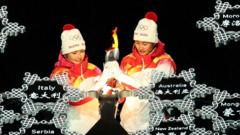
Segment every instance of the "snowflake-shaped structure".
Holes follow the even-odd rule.
[[[173,75],[169,77],[164,76],[164,73],[160,72],[157,70],[153,70],[152,74],[152,78],[150,83],[151,84],[145,87],[141,87],[137,90],[135,91],[133,95],[139,97],[139,99],[146,99],[149,101],[150,105],[150,116],[149,127],[147,130],[139,131],[135,132],[137,133],[133,133],[130,135],[137,135],[144,134],[149,135],[154,129],[154,127],[160,125],[161,122],[166,122],[173,121],[175,120],[169,119],[170,120],[165,120],[163,114],[162,116],[163,108],[168,107],[177,107],[181,112],[188,111],[188,114],[183,114],[174,121],[182,121],[184,124],[189,125],[193,120],[193,106],[194,104],[189,95],[185,98],[182,100],[179,99],[175,100],[161,100],[159,96],[156,96],[153,90],[155,88],[159,86],[159,84],[158,83],[165,79],[172,78],[181,78],[185,81],[189,83],[190,85],[194,84],[195,81],[193,79],[195,76],[194,69],[189,69],[189,71],[187,71],[183,70],[179,75]]]
[[[163,73],[156,70],[152,74],[152,80],[149,86],[139,88],[133,95],[137,96],[141,99],[147,99],[150,103],[150,122],[149,120],[150,125],[148,129],[143,131],[139,131],[131,135],[146,134],[151,134],[151,132],[157,134],[162,134],[158,131],[153,132],[154,129],[162,123],[177,122],[182,122],[186,127],[187,125],[191,135],[207,134],[211,134],[218,135],[226,133],[226,129],[231,128],[235,129],[239,127],[239,118],[231,119],[226,119],[222,116],[220,114],[219,110],[216,110],[221,107],[219,105],[225,101],[229,99],[233,99],[236,103],[235,105],[239,107],[240,105],[239,101],[235,100],[240,98],[239,93],[235,93],[231,95],[228,91],[224,90],[220,90],[216,88],[208,86],[205,84],[197,84],[196,80],[194,80],[195,76],[194,70],[193,68],[181,71],[178,75],[173,75],[169,77],[165,77]],[[158,89],[164,88],[164,80],[172,79],[170,78],[183,78],[184,81],[189,83],[189,93],[182,98],[178,99],[168,99],[162,98],[161,100],[161,94],[159,97],[159,92],[156,92],[155,86]],[[176,107],[181,113],[179,117],[166,119],[164,117],[162,114],[164,107]],[[212,127],[210,130],[204,127],[198,127],[197,122],[198,124],[198,119],[195,118],[199,118],[203,120],[210,120]],[[197,99],[201,101],[210,103],[208,105],[202,105],[199,109],[195,107]],[[175,84],[166,84],[165,86],[178,86]],[[236,114],[237,110],[240,115],[240,110],[235,108]],[[209,95],[213,100],[208,99]]]
[[[4,106],[0,105],[0,131],[2,131],[2,127],[4,127],[4,124],[14,123],[16,121],[21,121],[21,126],[19,129],[19,131],[9,132],[9,135],[17,135],[28,134],[30,128],[34,126],[42,125],[54,125],[55,129],[60,129],[62,134],[68,133],[70,135],[77,135],[77,133],[67,131],[65,123],[67,111],[69,106],[68,101],[73,98],[78,100],[84,98],[86,94],[78,92],[71,87],[66,84],[68,84],[67,75],[65,74],[56,76],[52,79],[45,77],[41,79],[37,74],[31,74],[27,71],[23,79],[25,83],[23,84],[21,88],[14,88],[10,91],[5,92],[0,94],[0,104],[6,99],[20,99],[16,102],[22,102],[23,106],[18,106],[22,112],[18,113],[15,113],[14,110],[6,110]],[[48,102],[46,103],[40,102],[48,99],[46,94],[50,92],[44,87],[39,84],[50,83],[57,82],[57,85],[61,86],[61,88],[64,88],[57,91],[61,90],[66,92],[61,92],[64,94],[59,94],[58,98],[56,97],[56,93],[51,94],[51,98],[56,98],[55,102]],[[54,115],[50,120],[36,120],[36,116],[40,111],[44,111],[46,110],[50,112]],[[34,89],[33,92],[38,90],[34,88],[40,88],[40,91],[44,90],[44,96],[40,97],[32,96],[34,94],[29,94],[30,88]],[[37,97],[41,99],[36,102]],[[40,85],[36,87],[34,87],[35,85]],[[34,95],[39,94],[38,92]],[[55,83],[54,84],[56,87]],[[48,131],[43,131],[46,132]]]
[[[197,23],[196,23],[198,28],[203,28],[205,32],[206,31],[213,31],[214,35],[215,45],[217,47],[219,47],[221,44],[226,45],[229,40],[231,40],[238,41],[240,38],[240,31],[226,31],[226,29],[224,29],[230,25],[234,25],[232,26],[239,27],[240,25],[240,20],[235,20],[232,22],[231,22],[228,20],[223,20],[223,22],[221,24],[218,22],[223,14],[227,12],[225,11],[232,10],[240,10],[240,5],[237,5],[233,6],[228,2],[222,2],[221,0],[217,0],[216,3],[217,4],[215,7],[216,12],[213,15],[213,17],[206,17],[201,20],[197,21]],[[225,17],[229,17],[231,18],[236,17],[236,19],[238,19],[240,18],[239,14],[237,15],[225,15]]]
[[[191,130],[193,135],[198,134],[201,132],[201,134],[208,134],[219,135],[225,133],[227,128],[232,127],[229,125],[233,125],[232,123],[236,123],[234,124],[235,129],[239,124],[239,120],[227,120],[222,117],[219,113],[218,109],[220,104],[224,102],[227,99],[239,98],[239,94],[237,93],[232,94],[234,95],[229,94],[228,91],[224,90],[220,90],[216,88],[208,86],[205,84],[197,84],[195,83],[193,88],[190,93],[190,97],[194,102],[196,98],[197,99],[203,99],[200,101],[211,103],[208,105],[203,105],[200,109],[194,108],[194,115],[195,117],[199,117],[204,120],[211,120],[212,122],[212,129],[210,130],[206,130],[205,128],[199,127],[196,126],[197,121],[192,121],[190,130]],[[212,101],[205,97],[210,96],[212,99]],[[237,105],[239,104],[239,100],[234,102],[238,102]]]
[[[9,22],[9,19],[7,17],[8,12],[7,11],[7,6],[1,6],[0,11],[0,19],[1,23],[2,27],[1,25],[0,40],[0,52],[3,53],[4,53],[5,48],[7,44],[7,38],[10,36],[17,36],[19,32],[20,33],[23,33],[25,30],[25,26],[20,25],[20,27],[18,23],[14,22]]]
[[[154,132],[157,134],[166,134],[155,130],[161,123],[164,124],[173,122],[182,122],[187,128],[187,132],[192,135],[206,134],[207,135],[218,135],[222,134],[227,135],[227,128],[235,129],[240,127],[240,121],[238,116],[240,112],[239,108],[240,104],[240,93],[235,93],[231,94],[226,90],[220,90],[216,88],[208,86],[205,84],[199,84],[194,80],[195,76],[194,69],[182,70],[178,75],[173,75],[167,78],[163,73],[156,70],[152,73],[151,83],[147,86],[141,87],[128,96],[134,96],[140,99],[147,99],[150,104],[150,117],[148,129],[139,131],[135,133],[130,133],[130,135],[150,135]],[[0,134],[5,124],[12,124],[17,121],[21,123],[21,127],[19,127],[18,131],[14,131],[7,133],[10,135],[17,135],[28,134],[30,129],[37,126],[45,126],[54,125],[55,130],[59,130],[60,134],[78,135],[74,132],[68,132],[65,122],[68,106],[67,102],[70,100],[77,100],[82,99],[88,96],[86,92],[78,91],[69,86],[66,74],[58,75],[51,79],[47,77],[41,78],[36,74],[31,74],[26,72],[24,78],[23,76],[24,83],[21,88],[15,88],[0,94]],[[64,93],[52,103],[50,100],[47,102],[41,102],[41,100],[36,100],[37,97],[41,97],[41,93],[31,94],[31,89],[43,91],[54,90],[50,86],[45,89],[42,84],[52,84],[52,81],[62,86]],[[156,87],[163,90],[164,86],[170,86],[174,88],[184,89],[189,89],[188,93],[184,93],[183,97],[179,96],[175,99],[171,99],[163,98],[156,93]],[[165,119],[163,115],[163,109],[174,107],[179,110],[180,114],[178,117],[174,118]],[[19,108],[20,112],[9,109],[1,104],[7,99],[18,99],[17,101],[22,103],[22,105],[16,105],[15,108]],[[47,110],[53,114],[50,120],[38,119],[37,116],[42,110]],[[198,120],[197,118],[209,121],[213,128],[208,129],[205,127],[198,126]],[[169,83],[167,80],[176,78],[181,79],[189,85],[187,88],[182,82],[174,83]],[[206,101],[210,103],[196,108],[197,99],[201,101]],[[43,92],[42,98],[45,98],[44,101],[48,100],[46,93]],[[52,97],[56,99],[56,94]],[[206,97],[211,97],[211,101]],[[229,100],[233,102],[235,103],[229,103]],[[234,104],[235,108],[231,108]],[[235,115],[232,115],[234,111]],[[172,130],[169,134],[173,132]]]

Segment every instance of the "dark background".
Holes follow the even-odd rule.
[[[67,23],[72,23],[80,30],[86,42],[88,56],[90,62],[98,66],[102,69],[105,54],[105,50],[111,46],[112,40],[111,31],[116,25],[118,28],[118,34],[120,50],[120,59],[131,51],[133,40],[133,32],[138,22],[148,10],[155,11],[158,15],[158,25],[159,39],[166,44],[166,51],[172,56],[176,63],[178,73],[182,70],[187,70],[190,68],[195,68],[197,82],[206,84],[223,90],[227,90],[231,93],[238,92],[239,88],[238,84],[240,83],[239,77],[240,73],[238,65],[240,64],[240,49],[239,42],[230,41],[227,46],[222,45],[218,48],[215,47],[213,36],[213,32],[206,32],[202,29],[196,28],[196,21],[201,20],[205,17],[212,17],[215,10],[215,0],[183,0],[179,1],[175,0],[127,0],[108,1],[88,0],[87,2],[78,0],[64,0],[60,1],[40,0],[0,0],[0,6],[7,5],[9,22],[16,22],[26,27],[26,32],[15,37],[8,37],[5,53],[0,53],[0,92],[9,91],[13,88],[20,88],[23,83],[24,72],[36,73],[41,77],[49,76],[57,59],[61,46],[61,42],[60,37],[63,25]],[[229,0],[230,4],[237,4],[235,0]]]

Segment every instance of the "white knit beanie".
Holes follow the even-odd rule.
[[[63,33],[62,31],[61,38],[62,42],[61,51],[63,55],[66,54],[79,50],[85,50],[86,48],[85,42],[79,30],[76,28],[71,24],[65,24],[63,28]]]
[[[145,16],[145,18],[141,19],[138,23],[137,27],[135,28],[134,35],[134,40],[141,41],[149,42],[153,43],[157,43],[158,41],[157,22],[158,18],[156,14],[157,13],[151,12],[147,12]]]

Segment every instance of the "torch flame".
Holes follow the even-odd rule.
[[[116,28],[112,30],[113,35],[112,33],[112,35],[114,42],[112,45],[112,48],[115,48],[113,49],[118,48],[118,40],[117,31],[117,27],[114,27]]]
[[[113,40],[112,47],[110,49],[106,50],[105,60],[106,62],[109,61],[118,60],[119,58],[119,54],[118,43],[117,28],[116,26],[114,30],[112,30],[112,36]]]

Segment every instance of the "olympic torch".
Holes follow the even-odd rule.
[[[115,27],[112,31],[112,36],[113,40],[112,47],[110,49],[106,50],[105,61],[105,62],[110,61],[118,60],[119,59],[119,55],[118,40],[117,31],[117,27]]]

